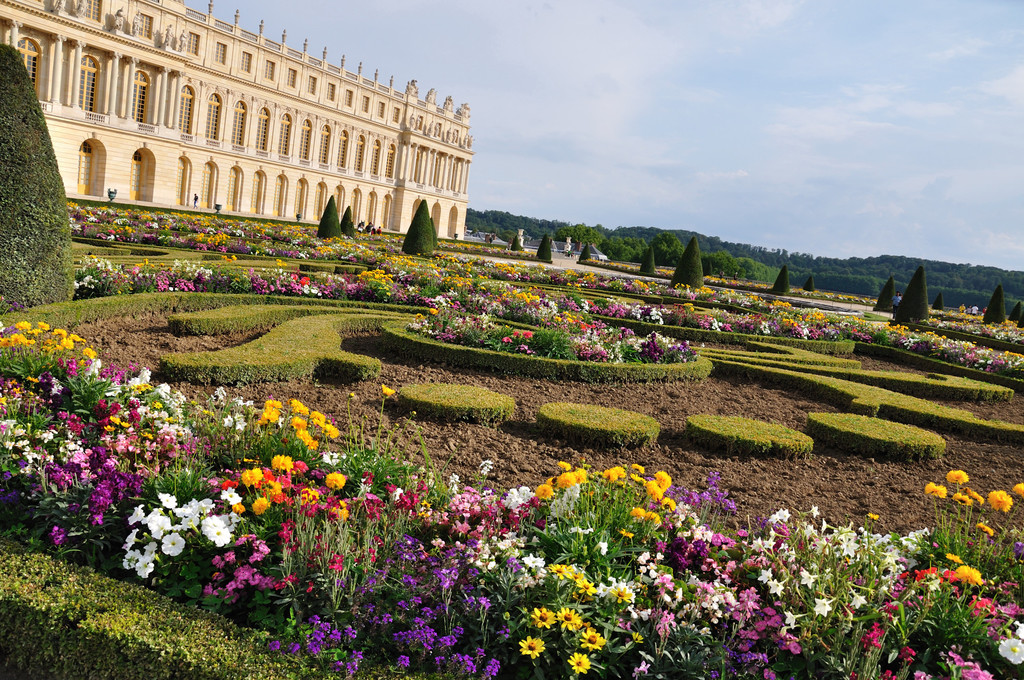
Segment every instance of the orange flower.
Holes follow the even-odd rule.
[[[949,484],[953,484],[960,485],[968,483],[970,477],[962,470],[953,470],[946,475],[946,479]]]

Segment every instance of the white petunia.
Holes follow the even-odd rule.
[[[159,493],[158,497],[164,507],[170,510],[175,509],[178,505],[176,497],[172,494],[164,493]]]
[[[221,499],[231,506],[242,502],[242,497],[233,490],[235,489],[224,489],[221,493]]]
[[[814,613],[819,616],[827,616],[832,609],[831,599],[825,598],[816,598],[815,601]]]
[[[608,548],[608,542],[602,541],[597,544],[597,549],[601,555],[606,555]]]
[[[542,557],[530,555],[523,558],[524,565],[532,569],[537,570],[544,568],[546,562]]]
[[[162,552],[173,557],[179,555],[185,546],[185,542],[181,536],[175,532],[164,537],[162,543]]]
[[[140,578],[147,578],[151,573],[155,567],[155,561],[151,560],[140,560],[135,566],[137,574]]]
[[[133,525],[144,520],[146,518],[146,514],[142,505],[137,506],[132,514],[128,519],[129,525]]]
[[[1011,663],[1015,665],[1020,665],[1024,660],[1024,641],[1017,637],[1011,637],[1000,642],[999,647],[999,653]]]
[[[169,518],[163,515],[158,515],[154,516],[151,514],[147,519],[147,526],[152,537],[157,540],[161,539],[163,535],[171,530],[172,524]]]
[[[231,540],[231,534],[227,524],[220,516],[211,516],[203,519],[201,526],[204,536],[219,547],[225,547]]]

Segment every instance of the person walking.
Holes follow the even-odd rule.
[[[898,308],[902,301],[902,292],[897,290],[895,294],[892,299],[892,311],[893,317],[894,319]]]
[[[198,194],[194,194],[193,201],[193,207],[196,208],[198,207],[198,201],[199,199]]]

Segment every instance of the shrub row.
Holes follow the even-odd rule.
[[[834,413],[809,413],[807,419],[807,432],[820,442],[837,448],[868,456],[880,455],[906,460],[914,460],[943,457],[947,444],[941,436],[921,428],[863,415]]]
[[[329,314],[342,314],[351,315],[368,314],[398,318],[399,314],[353,307],[343,307],[319,305],[300,305],[294,306],[253,304],[255,305],[234,305],[196,312],[171,315],[167,320],[173,334],[177,336],[203,336],[223,334],[242,331],[252,332],[270,329],[287,321],[305,316]]]
[[[365,266],[350,263],[342,264],[327,262],[322,263],[318,262],[303,262],[298,265],[299,272],[316,272],[336,274],[358,274],[366,270]]]
[[[857,354],[876,357],[892,361],[904,365],[949,375],[964,377],[1017,390],[1024,390],[1024,380],[949,363],[944,361],[899,348],[883,346],[871,343],[865,343],[857,342],[855,350]]]
[[[391,323],[383,325],[382,340],[385,348],[400,356],[421,360],[442,362],[457,367],[482,369],[501,373],[556,380],[566,380],[589,383],[608,382],[640,382],[702,380],[710,374],[712,366],[707,359],[700,357],[695,361],[682,364],[644,364],[638,363],[614,364],[550,359],[443,343],[406,330],[405,323]]]
[[[686,434],[694,444],[713,450],[722,450],[728,453],[758,455],[777,455],[789,458],[809,458],[812,454],[814,442],[812,438],[805,434],[781,425],[734,416],[695,415],[687,418],[686,425]]]
[[[939,329],[924,325],[910,323],[898,324],[904,326],[913,331],[935,333],[950,339],[966,341],[982,346],[1001,351],[1007,351],[1017,353],[1024,353],[1024,348],[1021,344],[1005,341],[976,334],[948,329]]]
[[[171,381],[186,381],[197,384],[237,384],[285,380],[303,377],[329,377],[348,382],[364,380],[379,374],[382,365],[377,359],[340,350],[342,333],[379,329],[389,318],[367,315],[321,315],[300,318],[287,321],[256,340],[234,347],[212,352],[170,354],[160,358],[160,371]]]
[[[656,441],[661,428],[653,417],[630,411],[584,404],[557,402],[542,405],[536,415],[538,427],[544,432],[563,439],[585,445],[605,447],[640,447]]]
[[[511,418],[515,408],[514,398],[482,388],[464,385],[431,383],[403,386],[398,393],[398,401],[400,406],[406,409],[416,411],[416,415],[445,421],[466,421],[489,425],[495,425]]]

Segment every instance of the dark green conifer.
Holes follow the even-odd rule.
[[[351,206],[347,206],[340,223],[340,227],[343,234],[352,238],[355,238],[356,234],[355,225],[352,216],[352,211]]]
[[[925,270],[923,266],[919,266],[912,278],[900,303],[894,315],[894,321],[901,323],[912,322],[929,318],[929,304],[927,300],[927,287]]]
[[[894,277],[890,276],[880,292],[878,299],[873,309],[875,311],[892,311],[892,300],[896,291]]]
[[[514,252],[519,252],[523,250],[523,248],[520,237],[518,233],[514,237],[510,249],[510,250]]]
[[[540,261],[550,263],[552,262],[552,246],[551,248],[552,240],[549,234],[544,234],[538,247],[537,258]]]
[[[802,289],[809,292],[815,292],[815,287],[814,283],[813,274],[807,278],[807,279],[803,285]]]
[[[578,261],[589,261],[591,258],[591,248],[590,244],[585,244],[578,258]]]
[[[936,297],[934,303],[933,301],[932,309],[936,311],[944,311],[944,307],[943,294],[940,292]]]
[[[673,288],[683,285],[695,290],[703,287],[703,269],[699,245],[696,237],[692,237],[678,262],[670,284]]]
[[[1016,322],[1020,321],[1023,309],[1022,308],[1022,303],[1018,301],[1007,318],[1008,321]]]
[[[402,252],[409,255],[429,256],[433,254],[435,234],[432,226],[432,222],[427,209],[426,201],[420,201],[402,245]]]
[[[998,284],[991,297],[985,312],[983,319],[983,324],[1001,324],[1006,321],[1006,313],[1005,308],[1004,293],[1002,285]]]
[[[334,196],[332,194],[321,217],[318,228],[317,236],[322,239],[340,237],[342,234],[342,230],[338,215],[337,204]]]
[[[647,248],[644,253],[640,269],[640,274],[651,275],[656,274],[654,250],[653,244],[647,246]]]
[[[788,294],[790,291],[790,285],[788,269],[787,265],[784,264],[772,287],[771,292],[778,294]]]
[[[71,250],[71,236],[65,192],[49,133],[37,96],[20,53],[8,45],[0,45],[0,201],[0,296],[8,303],[32,306],[68,300],[72,297],[74,278]]]

